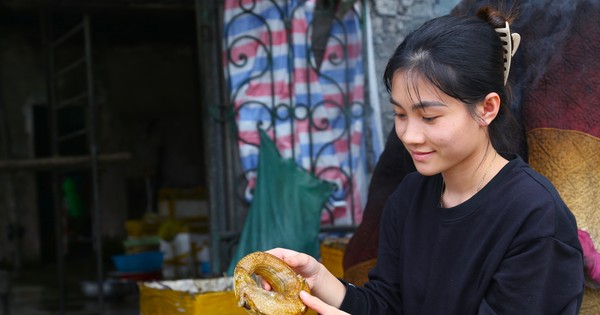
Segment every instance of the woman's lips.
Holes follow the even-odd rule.
[[[433,153],[434,151],[425,152],[415,151],[411,151],[411,153],[412,157],[415,162],[423,162],[427,160]]]

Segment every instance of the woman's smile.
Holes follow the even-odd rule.
[[[412,157],[415,162],[425,162],[433,155],[435,151],[415,151],[411,150],[410,152]]]

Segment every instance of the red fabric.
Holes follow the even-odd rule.
[[[536,69],[538,73],[531,85],[527,89],[523,103],[523,113],[526,130],[547,127],[568,130],[575,130],[587,133],[596,137],[600,137],[600,59],[598,55],[600,48],[600,1],[576,1],[577,5],[574,11],[574,18],[555,16],[553,21],[543,27],[539,20],[523,21],[522,32],[524,49],[523,53],[527,54],[526,59],[538,58],[549,59],[545,67]]]
[[[582,230],[578,230],[578,237],[583,249],[584,257],[585,271],[588,279],[593,281],[596,285],[600,285],[600,254],[597,252],[595,247],[590,236],[587,232]]]

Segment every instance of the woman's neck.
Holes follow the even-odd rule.
[[[498,154],[490,144],[479,158],[473,158],[470,164],[460,170],[450,170],[442,173],[444,183],[440,198],[440,204],[445,207],[452,207],[462,203],[469,199],[483,188],[501,169],[508,161]]]

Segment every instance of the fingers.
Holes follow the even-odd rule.
[[[266,252],[275,256],[287,262],[286,260],[287,260],[291,257],[299,255],[300,253],[296,251],[288,249],[282,248],[276,248],[266,251]]]
[[[322,315],[340,315],[344,314],[351,315],[327,304],[316,297],[311,295],[304,291],[300,291],[300,297],[303,302],[306,306]]]
[[[319,277],[319,271],[326,268],[321,268],[322,266],[316,259],[309,255],[292,250],[281,248],[275,248],[265,252],[267,252],[281,259],[297,273],[306,279],[308,284],[311,289],[314,287]]]
[[[267,291],[271,291],[272,289],[272,288],[269,282],[264,279],[263,277],[259,276],[258,277],[259,283],[260,283],[263,289]]]
[[[302,253],[296,251],[283,248],[276,248],[266,251],[266,252],[271,254],[281,259],[288,264],[291,268],[302,268],[310,263],[310,256],[306,254]]]

